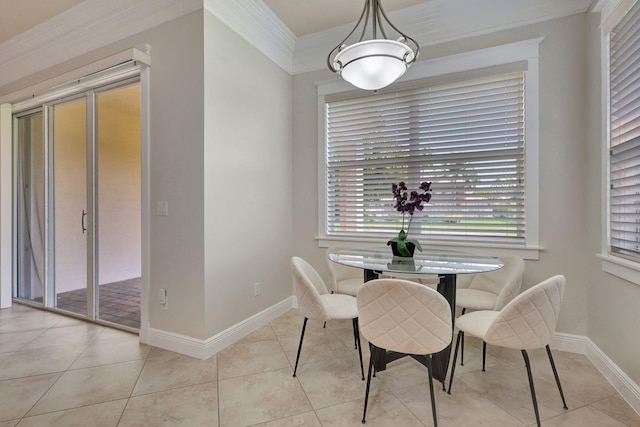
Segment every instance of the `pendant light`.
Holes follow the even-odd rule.
[[[400,31],[390,22],[381,5],[379,0],[365,0],[365,5],[362,13],[356,25],[343,41],[330,52],[327,59],[327,65],[331,71],[341,75],[344,80],[361,89],[368,90],[375,90],[383,88],[391,84],[404,74],[408,67],[416,61],[419,51],[419,46],[417,42]],[[362,25],[361,34],[358,41],[350,45],[344,44]],[[384,23],[395,31],[399,36],[396,40],[388,39],[385,30]],[[367,33],[367,27],[370,23],[371,30]],[[372,38],[368,40],[364,40],[367,35]],[[382,38],[378,38],[379,32]]]

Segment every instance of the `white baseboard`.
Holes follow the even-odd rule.
[[[552,341],[551,346],[555,349],[562,351],[584,354],[613,386],[617,391],[636,412],[640,415],[640,387],[624,372],[594,343],[588,337],[562,333],[556,333]]]
[[[152,328],[148,328],[146,331],[147,344],[201,359],[206,359],[239,340],[254,331],[270,322],[293,308],[295,297],[292,296],[219,333],[205,340]]]

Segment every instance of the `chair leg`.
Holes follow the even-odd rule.
[[[358,335],[357,318],[353,318],[355,319],[352,319],[353,328],[354,338],[354,348],[357,349],[358,349]]]
[[[527,371],[530,387],[532,398],[534,409],[537,425],[539,427],[541,426],[538,408],[535,390],[534,385],[529,359],[529,358],[527,353],[525,349],[521,350],[525,363]]]
[[[483,352],[482,371],[485,372],[486,354],[486,346],[487,346],[486,342],[483,341]]]
[[[463,337],[461,344],[461,366],[464,366],[464,339]],[[464,315],[466,311],[466,308],[462,308],[461,315]]]
[[[458,351],[460,344],[462,338],[463,340],[464,336],[464,332],[460,330],[459,330],[456,341],[456,344],[454,352],[454,357],[453,362],[451,366],[450,380],[449,383],[448,394],[451,394],[451,388],[454,375]]]
[[[431,401],[433,419],[434,427],[437,427],[437,419],[435,399],[434,391],[433,387],[432,366],[432,358],[430,354],[426,356],[426,362],[428,371],[429,379],[429,385]]]
[[[303,324],[299,346],[297,354],[293,377],[296,377],[296,374],[302,345],[305,331],[308,319],[309,318],[305,317]]]
[[[568,409],[563,392],[558,374],[556,368],[549,345],[546,345],[546,348],[549,359],[554,375],[562,400],[564,409]]]
[[[375,353],[372,348],[372,344],[370,344],[370,348],[371,352],[370,361],[368,371],[367,381],[366,386],[364,406],[363,413],[362,423],[365,424],[366,422],[366,415],[370,386],[371,379],[373,367],[375,363],[374,357]]]
[[[362,379],[364,381],[364,377],[363,362],[362,352],[360,338],[358,322],[358,318],[354,318],[353,321],[354,332],[356,341],[356,348],[358,349],[359,353],[359,357],[361,369]]]

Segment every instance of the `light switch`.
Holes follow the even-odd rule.
[[[159,201],[157,204],[157,215],[160,216],[168,216],[168,202],[166,201]]]

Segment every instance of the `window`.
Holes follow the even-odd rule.
[[[421,181],[432,181],[433,196],[431,201],[412,223],[411,235],[428,235],[430,240],[468,241],[525,246],[527,229],[525,171],[525,71],[519,71],[495,74],[496,70],[481,72],[482,77],[450,76],[445,83],[433,82],[413,83],[409,89],[358,97],[340,96],[326,98],[326,236],[362,236],[386,238],[398,234],[403,216],[393,210],[392,184],[404,180],[410,188],[416,189]]]
[[[609,87],[610,91],[609,106],[610,151],[609,242],[611,253],[640,261],[640,82],[637,78],[640,72],[640,3],[637,3],[611,31],[609,41]]]

